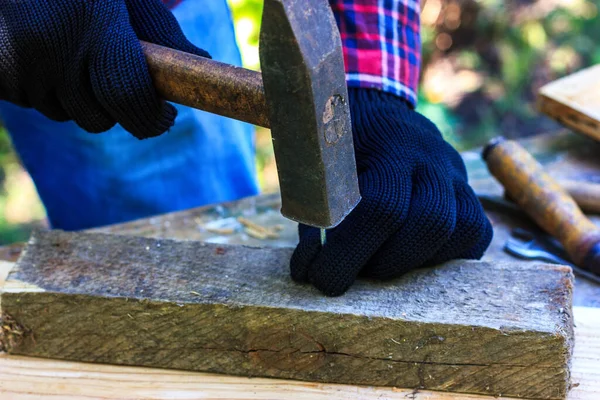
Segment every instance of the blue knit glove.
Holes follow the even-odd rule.
[[[349,89],[349,101],[351,109],[355,150],[362,201],[338,227],[327,231],[326,245],[321,248],[319,229],[299,225],[300,241],[291,259],[291,274],[294,281],[311,283],[326,295],[335,296],[343,294],[353,283],[358,276],[380,279],[395,278],[414,268],[434,265],[453,259],[480,259],[492,240],[492,228],[476,196],[467,181],[467,173],[460,155],[444,139],[433,123],[412,109],[398,97],[378,91],[366,89]]]
[[[0,5],[0,98],[21,106],[35,109],[54,121],[73,120],[86,131],[97,133],[111,129],[117,122],[139,139],[160,135],[172,127],[177,113],[173,106],[158,98],[153,86],[139,40],[143,40],[202,56],[209,57],[208,53],[194,46],[186,39],[175,18],[160,0],[1,0]]]

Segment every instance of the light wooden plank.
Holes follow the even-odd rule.
[[[323,384],[277,379],[235,377],[223,375],[134,367],[128,367],[60,361],[18,356],[12,356],[0,353],[0,398],[16,400],[51,399],[79,400],[102,399],[226,399],[263,400],[292,398],[302,400],[372,399],[457,400],[491,400],[495,397],[424,391],[414,391],[410,389]],[[576,334],[573,367],[573,382],[578,385],[569,392],[567,400],[600,400],[600,308],[575,307]]]
[[[445,400],[464,399],[481,399],[476,395],[459,395],[406,389],[311,383],[297,381],[261,378],[245,378],[222,375],[165,370],[136,367],[124,367],[49,360],[0,354],[0,396],[16,400],[43,399],[55,396],[61,399],[248,399],[296,399],[300,400],[341,399],[401,399],[405,400],[415,393],[415,399]]]
[[[540,88],[538,96],[538,109],[560,123],[568,127],[600,141],[600,65],[595,65],[549,83]]]
[[[596,400],[600,399],[600,308],[582,307],[574,307],[575,326],[575,340],[574,357],[572,371],[572,383],[574,387],[571,390],[568,397],[569,400]]]

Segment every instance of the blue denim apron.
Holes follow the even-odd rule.
[[[60,123],[49,120],[34,110],[21,108],[0,100],[0,116],[25,167],[32,177],[45,207],[52,227],[67,230],[76,230],[116,223],[217,202],[228,201],[259,193],[255,169],[253,129],[251,125],[178,105],[179,114],[174,128],[160,137],[139,141],[118,126],[105,133],[96,135],[85,132],[72,122]],[[209,52],[215,60],[237,65],[242,65],[235,39],[233,26],[226,0],[188,0],[181,3],[173,11],[190,41]]]

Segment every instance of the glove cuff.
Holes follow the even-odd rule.
[[[406,100],[393,94],[388,93],[377,89],[359,88],[353,88],[349,87],[348,91],[350,107],[358,110],[367,110],[377,112],[377,110],[386,110],[389,108],[396,109],[397,112],[407,116],[414,114],[414,107]]]

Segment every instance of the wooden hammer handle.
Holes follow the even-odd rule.
[[[268,128],[270,126],[261,73],[164,47],[142,41],[141,43],[156,90],[165,100]]]
[[[521,146],[516,142],[500,138],[492,141],[484,149],[483,156],[491,173],[501,182],[512,199],[541,227],[560,241],[575,264],[600,276],[600,231],[583,213],[571,196],[553,179],[545,172],[540,164]]]

